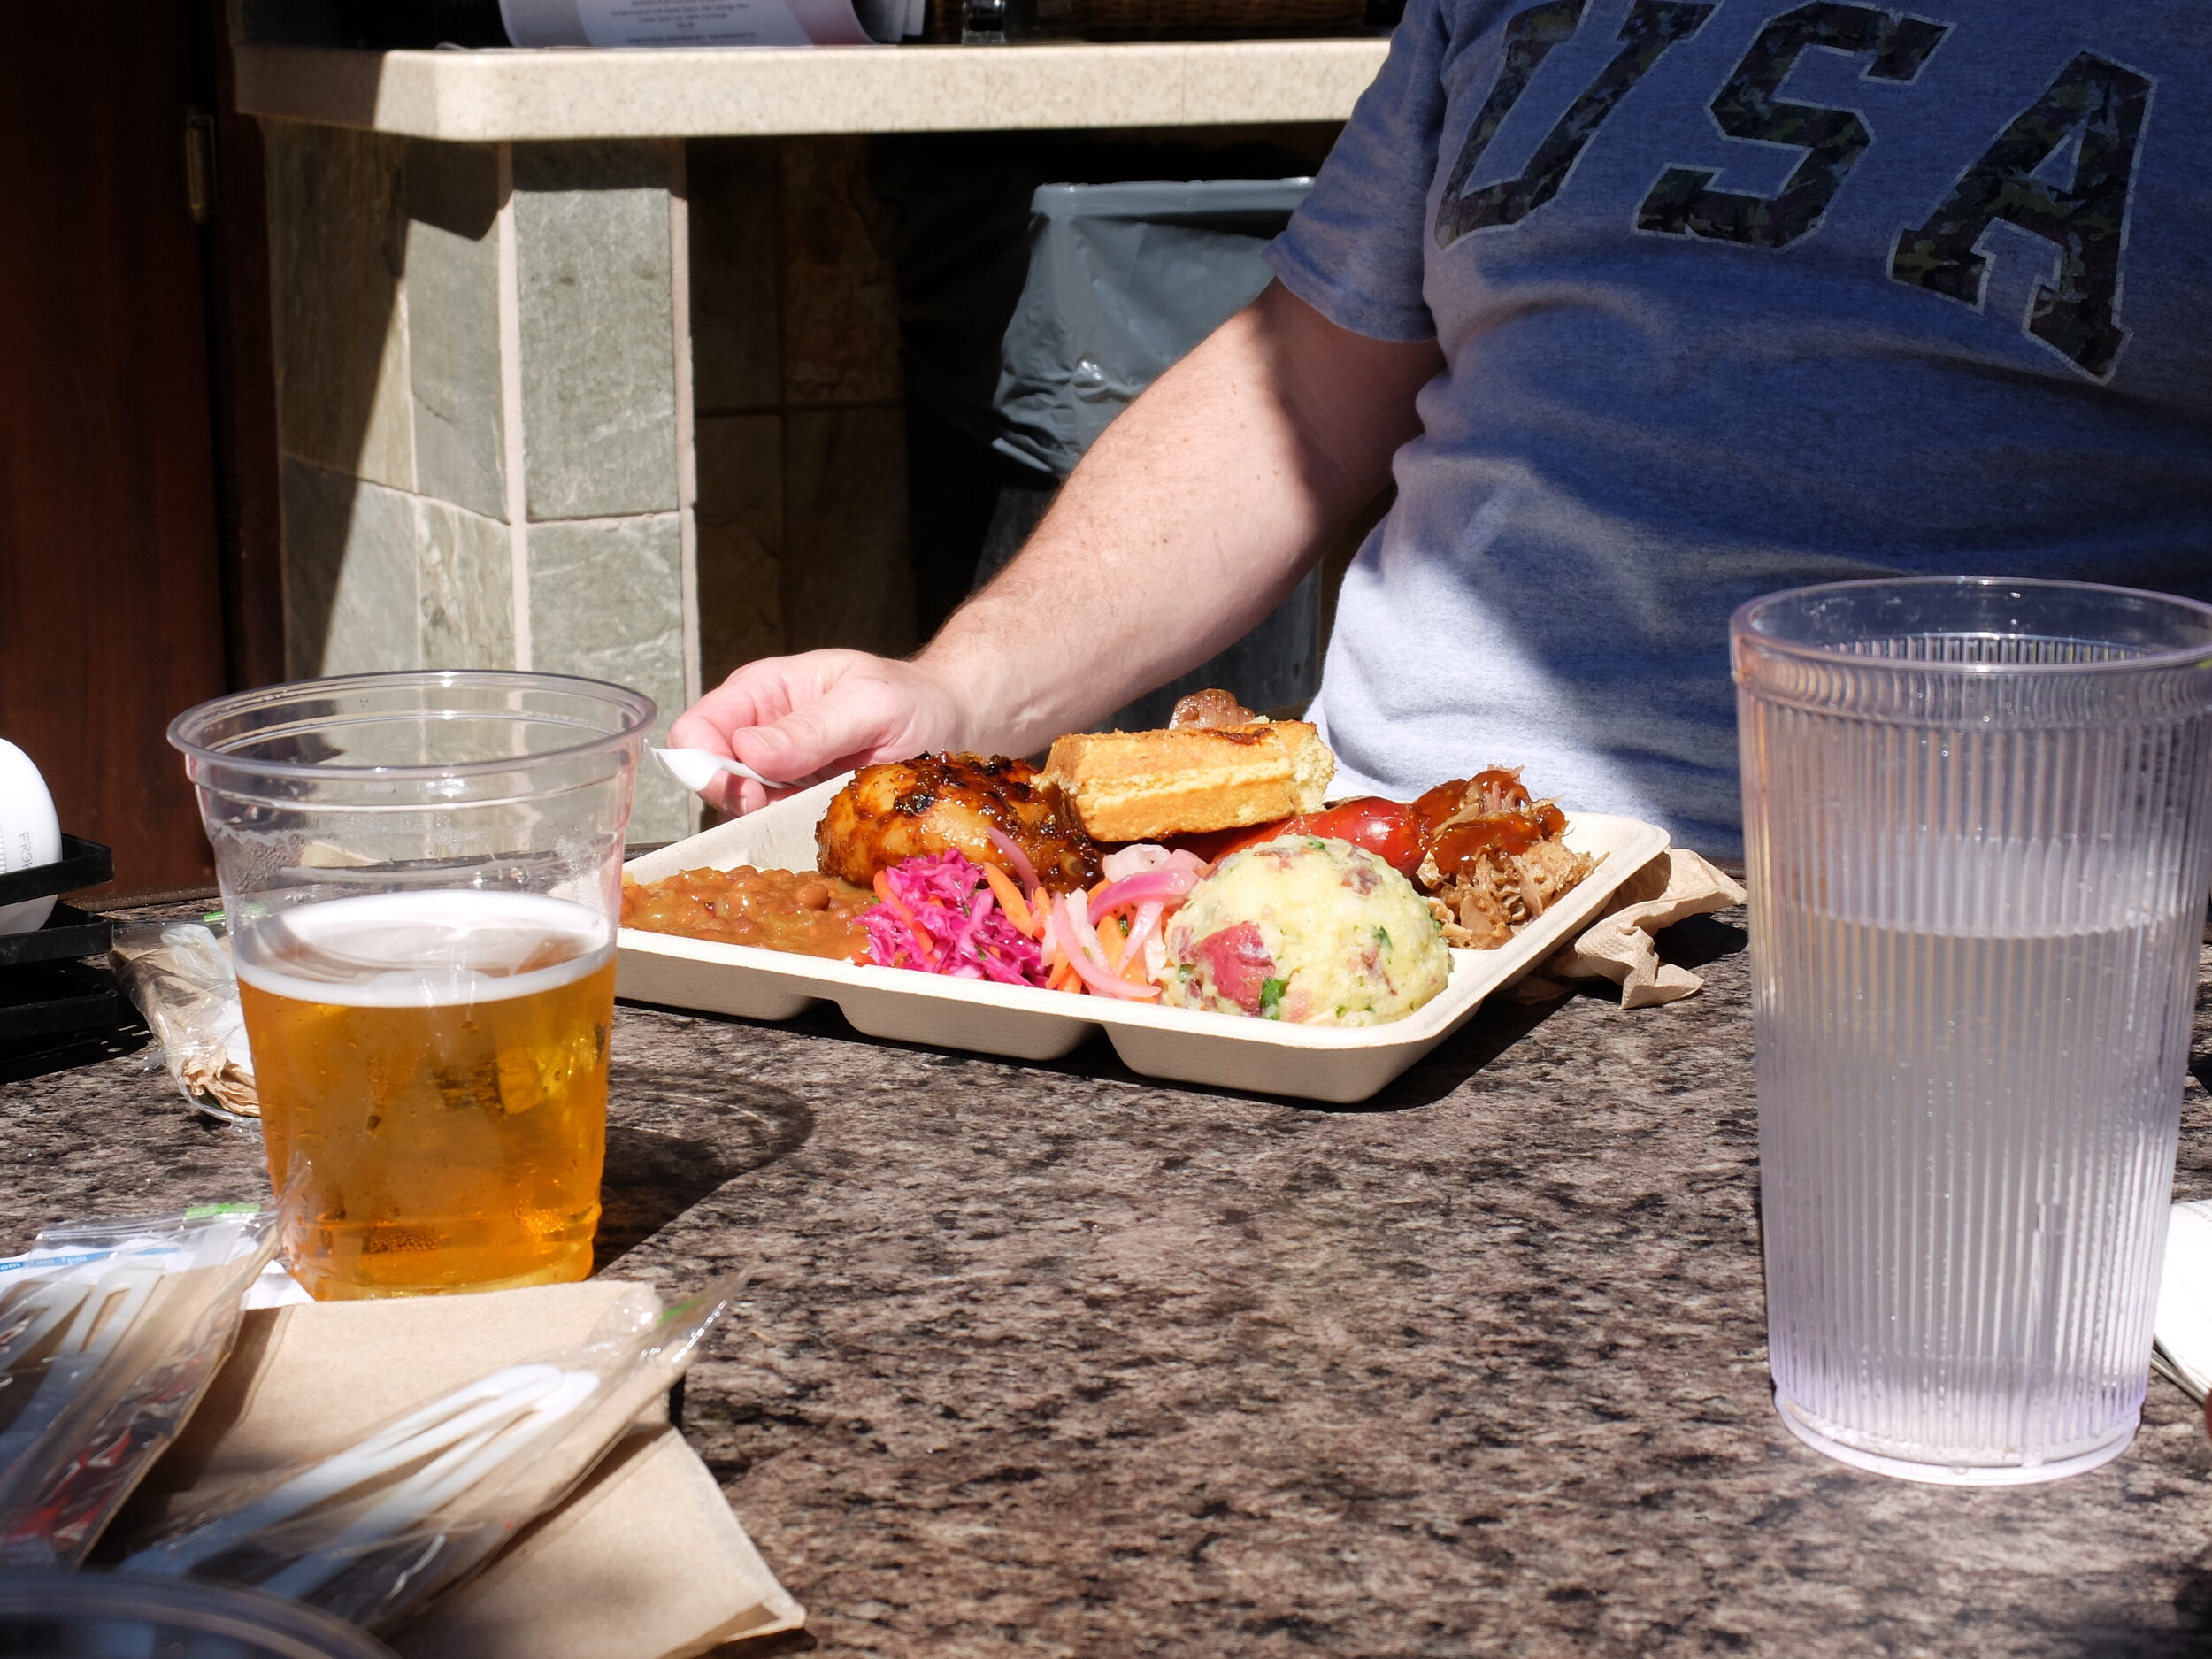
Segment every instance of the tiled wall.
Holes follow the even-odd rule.
[[[402,668],[526,666],[609,679],[648,691],[669,716],[752,657],[833,644],[897,653],[915,644],[898,334],[883,215],[866,183],[864,140],[847,139],[462,146],[274,122],[266,130],[286,538],[288,664],[295,676]],[[657,841],[687,833],[692,803],[654,772],[641,778],[634,838]]]
[[[648,691],[671,718],[696,693],[695,619],[687,614],[687,352],[680,303],[685,260],[680,148],[662,142],[467,147],[270,122],[267,151],[285,525],[288,670],[296,676],[409,668],[526,666],[611,680]],[[656,772],[641,776],[634,834],[662,840],[687,831],[689,797]]]

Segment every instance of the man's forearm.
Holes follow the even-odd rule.
[[[1371,341],[1338,328],[1278,286],[1271,288],[1151,387],[1095,443],[1015,563],[953,618],[917,661],[958,687],[979,747],[1025,754],[1199,663],[1246,633],[1292,589],[1333,534],[1384,486],[1392,453],[1417,429],[1413,396],[1440,362],[1434,348]]]

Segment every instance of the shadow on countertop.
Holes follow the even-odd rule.
[[[783,1159],[803,1145],[814,1133],[814,1113],[796,1094],[764,1084],[704,1074],[694,1077],[617,1059],[610,1073],[610,1110],[601,1192],[602,1215],[595,1243],[594,1272],[602,1271],[731,1180]]]

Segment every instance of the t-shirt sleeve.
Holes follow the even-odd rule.
[[[1445,42],[1438,0],[1409,0],[1379,74],[1365,91],[1299,211],[1263,256],[1283,285],[1340,326],[1373,338],[1412,342],[1435,337],[1435,325],[1422,294],[1426,202],[1436,164],[1444,106],[1441,69]]]

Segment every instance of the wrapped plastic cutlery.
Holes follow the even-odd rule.
[[[0,1563],[78,1565],[116,1510],[190,1415],[235,1339],[241,1300],[276,1248],[275,1212],[233,1205],[165,1217],[81,1223],[41,1232],[27,1256],[0,1262]]]
[[[499,1370],[387,1422],[358,1442],[281,1471],[260,1491],[187,1519],[126,1558],[117,1571],[244,1585],[311,1604],[374,1631],[392,1628],[435,1594],[481,1567],[517,1531],[558,1502],[687,1367],[700,1340],[743,1283],[741,1275],[650,1316],[630,1309],[608,1316],[582,1346]]]

